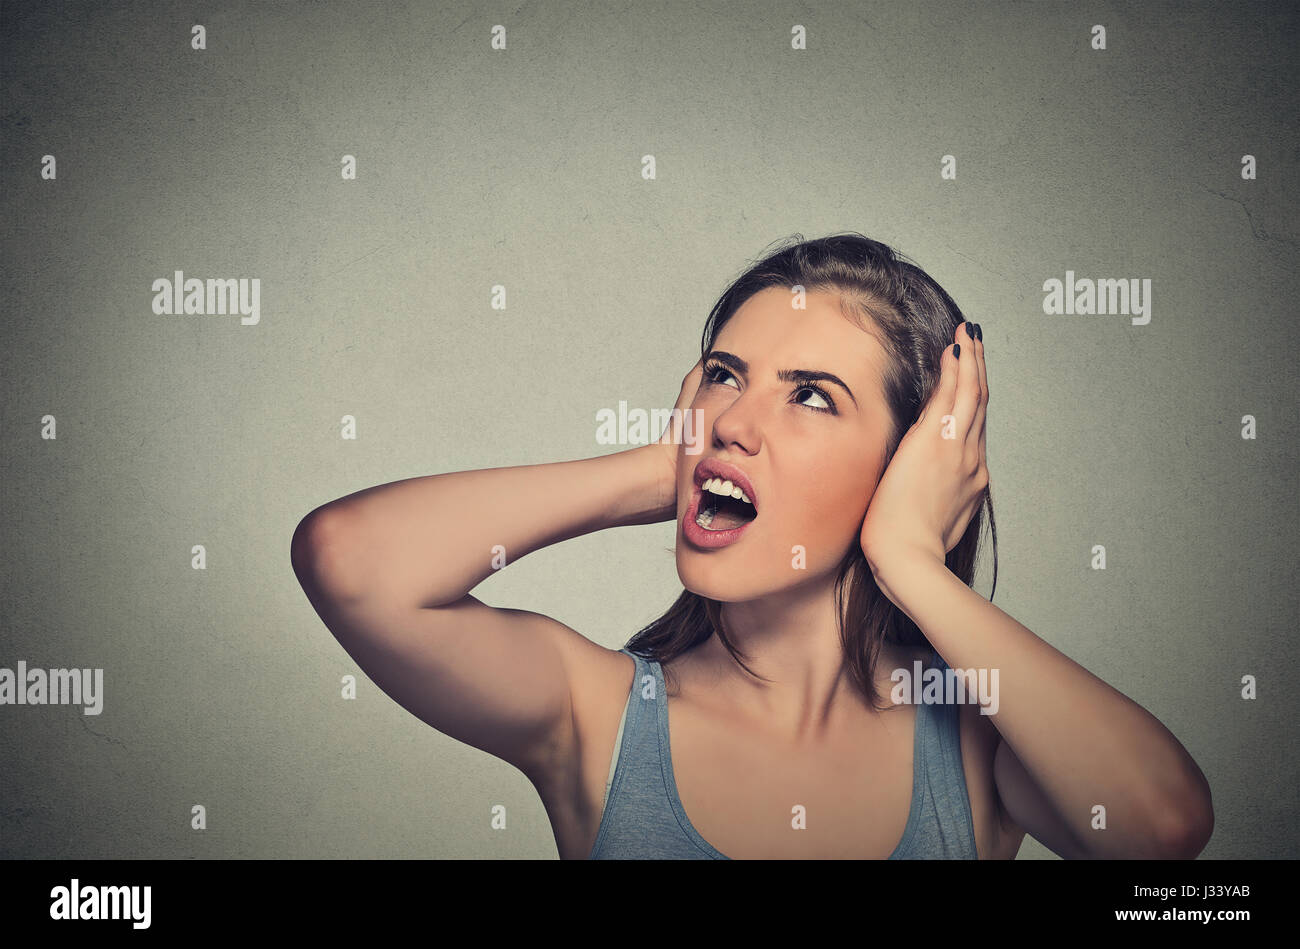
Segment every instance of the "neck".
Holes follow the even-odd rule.
[[[783,591],[751,601],[722,604],[722,618],[728,637],[749,667],[768,681],[757,680],[740,668],[715,634],[698,648],[699,686],[735,712],[764,723],[764,729],[801,746],[826,739],[851,717],[870,709],[870,703],[855,689],[841,644],[834,599],[834,575],[815,584]]]

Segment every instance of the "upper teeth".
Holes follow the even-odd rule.
[[[741,500],[752,505],[752,500],[737,486],[730,481],[715,477],[706,480],[702,486],[703,490],[716,494]]]

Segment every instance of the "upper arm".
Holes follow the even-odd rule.
[[[1028,833],[1064,859],[1085,859],[1089,856],[1079,845],[1069,827],[1061,818],[1005,740],[1000,740],[995,754],[994,765],[994,777],[1001,808],[1004,833]]]
[[[331,580],[329,552],[338,525],[314,512],[301,524],[293,542],[293,566],[309,599],[329,630],[370,679],[399,704],[438,731],[511,763],[531,778],[571,754],[576,740],[572,708],[571,673],[585,650],[601,648],[560,622],[532,611],[491,608],[469,594],[446,606],[427,608],[395,603],[348,588]]]

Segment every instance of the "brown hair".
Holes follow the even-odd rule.
[[[707,356],[723,326],[751,295],[772,286],[838,292],[845,315],[876,336],[888,356],[883,393],[893,421],[883,461],[887,466],[939,380],[942,355],[965,317],[950,296],[926,273],[891,247],[857,233],[843,233],[807,241],[796,234],[738,277],[715,304],[703,329],[701,355]],[[841,641],[854,683],[875,706],[880,702],[874,684],[875,667],[884,641],[910,646],[929,645],[920,628],[879,590],[859,544],[854,544],[839,566],[835,586]],[[748,667],[723,628],[720,602],[684,590],[667,611],[635,634],[624,648],[647,659],[665,663],[706,641],[716,631],[721,643],[748,674],[763,678]],[[946,554],[946,567],[969,587],[972,582],[986,505],[994,548],[993,592],[997,581],[996,533],[991,494],[988,488],[960,541]]]

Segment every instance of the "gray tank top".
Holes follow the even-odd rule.
[[[632,657],[637,668],[616,741],[603,814],[589,859],[730,859],[706,841],[689,821],[677,792],[669,748],[667,696],[661,665],[623,649],[619,650]],[[909,816],[901,840],[888,859],[977,859],[973,825],[960,750],[958,708],[956,704],[918,704],[914,736],[913,791]],[[654,683],[653,696],[644,699],[650,680]],[[947,667],[934,651],[935,667]]]

